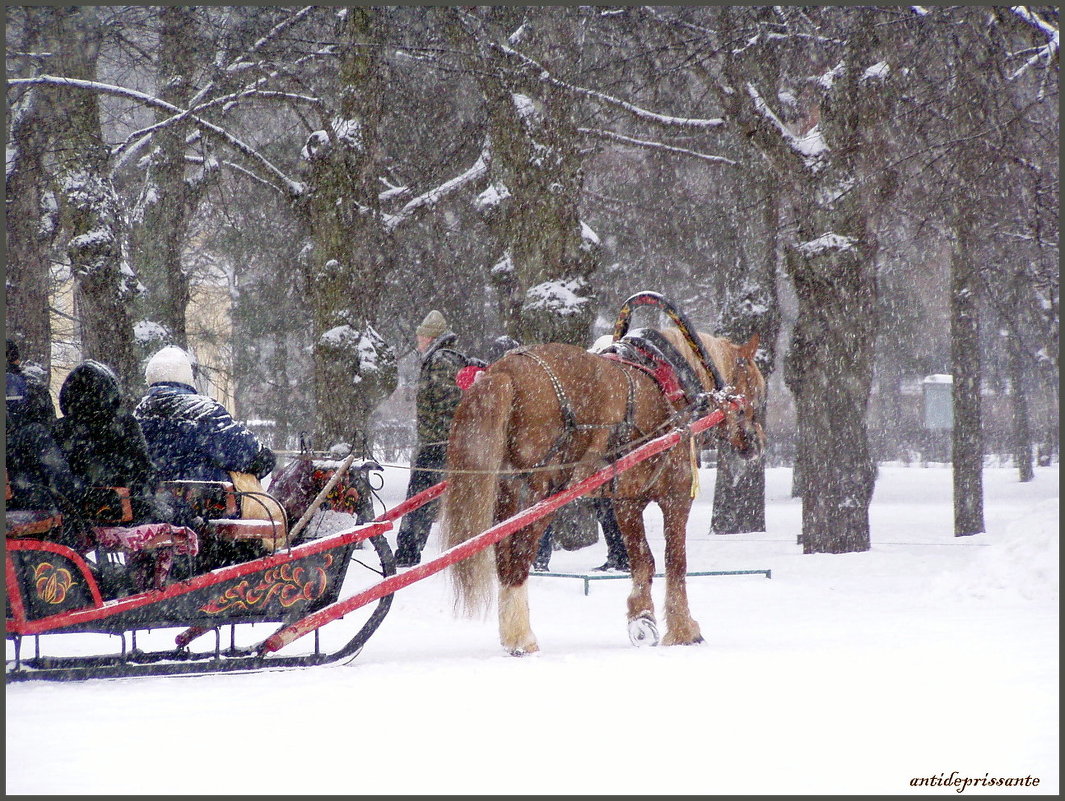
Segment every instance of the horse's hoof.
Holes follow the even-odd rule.
[[[700,635],[696,635],[693,637],[686,639],[676,639],[667,634],[662,643],[664,646],[683,645],[694,645],[701,644],[705,642],[704,638]]]
[[[508,650],[509,655],[516,657],[521,657],[538,654],[539,650],[538,646],[532,646],[530,647]]]
[[[652,619],[645,617],[640,617],[629,621],[628,626],[628,633],[630,641],[634,646],[656,646],[659,642],[659,635],[656,624]]]

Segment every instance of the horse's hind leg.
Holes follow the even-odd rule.
[[[615,500],[614,507],[618,526],[622,533],[629,558],[632,586],[627,602],[627,616],[630,640],[636,645],[657,644],[658,634],[651,591],[651,583],[654,572],[654,559],[647,542],[643,520],[643,503]]]
[[[691,617],[686,589],[686,527],[692,501],[685,492],[668,499],[662,506],[665,541],[666,619],[667,631],[662,645],[695,644],[703,641],[698,623]]]

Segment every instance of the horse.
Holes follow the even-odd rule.
[[[448,446],[441,527],[446,547],[452,548],[521,510],[581,480],[647,440],[671,430],[686,412],[667,396],[647,370],[567,344],[549,343],[513,350],[490,366],[465,393],[455,412]],[[628,635],[634,644],[659,643],[651,586],[655,566],[643,525],[643,510],[654,501],[663,515],[666,566],[665,645],[702,643],[700,627],[690,614],[686,590],[686,525],[694,496],[696,464],[694,442],[690,439],[629,468],[591,494],[611,498],[631,563],[632,588],[627,600]],[[699,332],[699,338],[727,387],[719,388],[684,335],[661,331],[695,369],[702,389],[709,393],[730,387],[743,393],[751,408],[727,409],[721,442],[744,460],[760,457],[766,440],[757,414],[765,396],[765,381],[754,360],[758,337],[740,346]],[[494,545],[494,573],[499,585],[498,612],[500,641],[506,651],[517,657],[540,650],[529,623],[527,580],[541,535],[552,518],[547,514]],[[485,549],[451,566],[457,611],[471,615],[486,611],[493,597],[492,555]]]

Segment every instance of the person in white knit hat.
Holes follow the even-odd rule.
[[[222,404],[195,389],[192,362],[184,349],[168,345],[152,356],[145,366],[145,378],[150,387],[133,412],[144,433],[153,462],[163,480],[191,480],[230,481],[230,472],[249,473],[261,479],[272,471],[276,462],[275,454],[259,441],[255,434],[234,419]]]

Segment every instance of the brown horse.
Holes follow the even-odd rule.
[[[671,430],[683,416],[648,373],[636,367],[565,344],[551,343],[512,351],[491,366],[465,394],[455,414],[449,442],[443,520],[446,547],[452,547],[592,473],[647,440]],[[612,498],[631,564],[632,583],[627,612],[630,639],[636,644],[659,641],[650,586],[655,568],[643,525],[643,509],[655,501],[663,514],[666,571],[665,645],[701,643],[700,627],[690,615],[686,592],[686,525],[694,495],[695,444],[690,439],[627,470],[592,494]],[[495,571],[500,587],[498,605],[500,640],[505,649],[516,656],[539,650],[530,626],[526,580],[542,533],[552,518],[548,514],[494,545]],[[741,346],[700,334],[724,383],[743,393],[756,410],[764,398],[764,380],[753,359],[758,337]],[[491,557],[486,549],[452,567],[458,605],[470,613],[486,609],[492,596]],[[760,456],[765,440],[754,410],[728,411],[722,441],[745,459]],[[714,391],[713,380],[679,333],[663,332],[695,367],[705,390]]]

